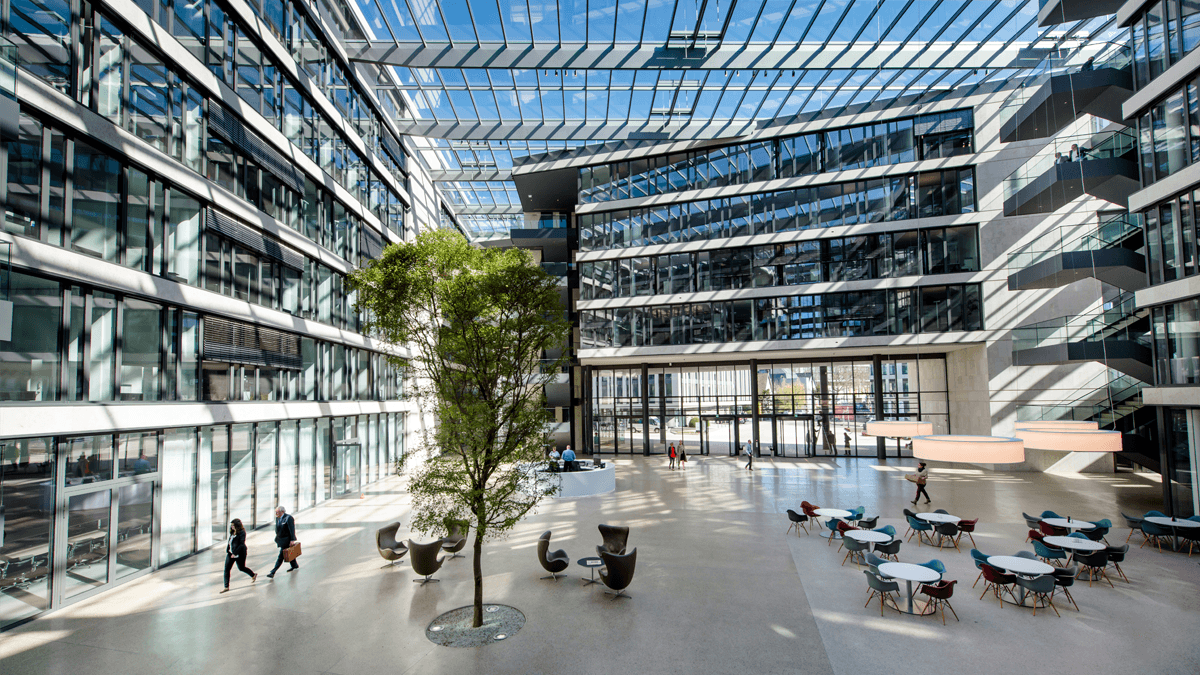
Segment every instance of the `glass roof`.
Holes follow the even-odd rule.
[[[969,93],[977,88],[1021,81],[1049,54],[1068,48],[1086,57],[1125,47],[1128,33],[1108,17],[1038,27],[1038,0],[523,0],[356,0],[351,8],[367,39],[347,39],[351,60],[378,63],[379,90],[404,101],[400,130],[431,139],[425,153],[447,197],[456,205],[500,206],[506,194],[510,208],[520,209],[510,188],[489,184],[507,179],[514,157],[629,138],[673,140],[735,136],[776,120],[873,104],[932,91]]]

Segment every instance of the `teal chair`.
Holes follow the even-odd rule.
[[[914,533],[918,536],[918,544],[921,545],[921,539],[928,533],[933,532],[933,526],[912,516],[906,516],[909,526],[909,532],[907,540],[910,540]]]
[[[1153,543],[1157,546],[1160,553],[1162,548],[1161,544],[1163,538],[1172,536],[1170,529],[1145,520],[1141,524],[1141,530],[1145,538],[1140,548],[1144,547],[1148,543]],[[1149,512],[1146,516],[1152,516],[1158,512]]]
[[[830,536],[827,543],[827,547],[835,538],[840,540],[842,537],[841,533],[838,531],[837,526],[839,522],[837,519],[831,519],[822,523],[830,532]]]
[[[881,532],[889,535],[894,538],[896,535],[896,531],[893,525],[887,525],[874,529],[873,531]]]
[[[865,506],[860,505],[851,510],[851,514],[844,519],[848,522],[855,522],[863,518],[865,511]]]
[[[944,565],[940,560],[933,559],[925,563],[918,563],[919,566],[925,567],[934,570],[940,575],[944,575],[946,573],[946,569]]]
[[[1045,510],[1047,511],[1043,511],[1040,517],[1041,519],[1050,518],[1060,518],[1063,517],[1054,512],[1049,510]]]
[[[1085,539],[1089,539],[1084,533],[1076,531],[1067,536],[1074,538]]]
[[[1126,520],[1127,525],[1130,529],[1130,532],[1127,538],[1126,544],[1128,544],[1132,534],[1136,532],[1141,534],[1141,524],[1143,519],[1125,514],[1121,512],[1122,517]]]
[[[983,572],[982,574],[983,567],[987,562],[988,555],[976,549],[971,549],[970,554],[975,565],[980,572],[972,587],[976,587],[978,582],[982,578]]]
[[[1038,558],[1042,559],[1042,561],[1052,565],[1062,567],[1061,563],[1066,561],[1067,557],[1066,553],[1061,549],[1055,548],[1051,548],[1042,542],[1035,539],[1032,544]]]
[[[1102,519],[1094,522],[1096,527],[1086,530],[1080,530],[1088,539],[1099,542],[1104,541],[1112,526],[1112,522],[1108,519]]]

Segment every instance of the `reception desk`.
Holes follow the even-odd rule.
[[[604,468],[596,468],[589,464],[583,470],[553,474],[559,478],[559,490],[555,498],[576,498],[607,493],[615,491],[615,467],[613,462],[606,461]]]

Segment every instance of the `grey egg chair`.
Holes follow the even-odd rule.
[[[631,597],[623,592],[632,581],[636,564],[637,549],[635,548],[627,554],[621,555],[614,554],[604,551],[600,555],[606,565],[598,573],[602,581],[612,591],[604,591],[613,594],[613,600],[619,597]]]
[[[390,561],[387,565],[381,567],[388,567],[393,566],[408,553],[408,549],[404,544],[397,541],[395,537],[398,530],[402,525],[398,522],[394,522],[376,531],[377,550],[383,558]]]
[[[602,557],[605,552],[619,555],[625,554],[629,532],[629,528],[625,526],[613,526],[599,523],[598,528],[603,540],[603,544],[597,546],[598,555]]]
[[[541,565],[550,575],[541,577],[540,579],[553,579],[557,581],[561,574],[570,564],[569,555],[561,549],[550,552],[549,548],[552,532],[547,530],[539,539],[537,549],[538,559]]]
[[[423,585],[430,582],[441,582],[437,579],[433,579],[432,575],[440,569],[445,558],[437,557],[442,547],[442,541],[438,540],[427,544],[420,544],[409,539],[407,543],[410,554],[410,563],[415,573],[425,578],[412,580]]]

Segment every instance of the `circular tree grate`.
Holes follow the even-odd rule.
[[[473,605],[453,609],[439,616],[430,623],[426,630],[426,637],[435,644],[452,647],[476,647],[503,641],[511,637],[522,628],[526,620],[524,614],[518,609],[506,605],[484,604],[483,627],[472,629]]]

